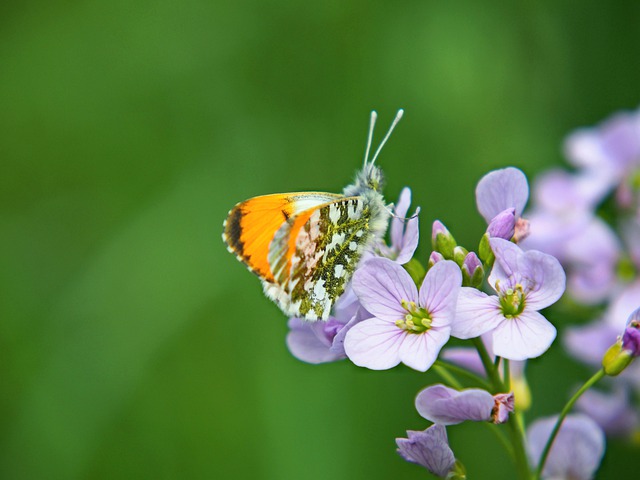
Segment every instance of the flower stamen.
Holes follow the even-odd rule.
[[[422,333],[430,329],[432,321],[430,314],[425,308],[417,306],[415,302],[412,301],[402,300],[401,305],[407,312],[404,317],[404,319],[400,319],[395,322],[397,327],[409,333]]]

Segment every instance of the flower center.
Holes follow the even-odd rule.
[[[525,307],[525,297],[522,285],[518,284],[513,289],[509,288],[503,291],[500,291],[500,303],[503,314],[505,317],[510,318],[517,316],[522,313]]]
[[[397,327],[409,333],[415,333],[417,334],[425,332],[431,328],[431,317],[428,311],[425,308],[417,306],[415,302],[411,301],[402,300],[401,305],[407,312],[404,318],[397,320],[395,323]]]

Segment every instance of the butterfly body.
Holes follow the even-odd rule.
[[[346,187],[342,194],[307,192],[277,194],[255,197],[238,204],[230,211],[224,223],[223,239],[228,249],[233,254],[261,279],[265,294],[277,304],[285,314],[310,320],[327,319],[336,300],[343,293],[365,250],[381,239],[387,228],[390,212],[380,191],[383,181],[381,169],[365,160],[365,165],[356,177],[354,184]]]

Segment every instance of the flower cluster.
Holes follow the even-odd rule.
[[[423,431],[407,431],[407,438],[397,438],[398,453],[409,462],[416,463],[440,478],[466,479],[465,469],[449,445],[446,428],[470,420],[508,429],[519,478],[592,478],[605,452],[604,434],[630,433],[638,428],[640,420],[629,401],[631,390],[640,391],[640,365],[631,364],[640,353],[640,169],[640,112],[618,115],[598,128],[581,130],[568,138],[566,152],[576,171],[553,170],[541,176],[533,187],[533,206],[525,211],[529,196],[528,178],[515,167],[492,171],[480,180],[476,189],[477,209],[488,224],[473,250],[460,246],[445,225],[436,219],[432,224],[431,251],[424,265],[415,255],[419,237],[417,212],[407,219],[412,193],[405,187],[392,214],[389,245],[380,242],[364,255],[343,296],[336,303],[328,322],[311,322],[290,318],[287,345],[294,356],[309,363],[324,363],[348,358],[355,365],[374,370],[385,370],[403,364],[422,373],[433,368],[446,384],[430,385],[418,393],[415,403],[418,414],[433,424]],[[603,314],[592,324],[564,329],[564,345],[576,357],[600,369],[570,400],[560,416],[536,420],[524,432],[522,416],[532,401],[524,371],[527,360],[542,356],[556,340],[557,328],[546,318],[546,310],[562,298],[566,288],[569,298],[562,307],[604,305]],[[618,379],[607,392],[588,389],[603,377]],[[583,414],[566,414],[575,403]]]

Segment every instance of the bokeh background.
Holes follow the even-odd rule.
[[[473,247],[485,227],[474,206],[474,184],[489,169],[515,164],[531,176],[562,161],[561,140],[571,129],[599,121],[614,111],[640,104],[640,4],[636,2],[383,1],[143,0],[34,1],[2,3],[0,16],[0,478],[13,479],[227,479],[410,479],[429,475],[396,457],[394,438],[428,425],[413,409],[414,394],[437,377],[400,367],[388,372],[370,372],[345,362],[314,367],[295,360],[285,348],[286,318],[262,295],[258,280],[227,253],[220,239],[222,220],[236,202],[259,194],[310,189],[339,192],[361,163],[370,109],[379,110],[378,139],[399,106],[407,113],[379,160],[388,177],[387,198],[394,201],[403,185],[413,188],[414,203],[422,207],[422,235],[428,240],[432,219],[444,220],[461,243]],[[567,399],[567,392],[591,373],[566,357],[558,341],[547,354],[527,367],[535,403],[527,418],[556,413]],[[476,424],[449,429],[451,444],[474,478],[511,479],[509,460],[487,430]],[[639,451],[622,442],[611,442],[598,478],[627,478]],[[424,261],[430,250],[426,240],[418,251]],[[552,318],[561,329],[567,319]]]

